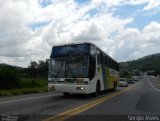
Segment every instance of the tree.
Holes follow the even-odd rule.
[[[40,60],[38,63],[34,61],[31,61],[29,66],[28,67],[28,73],[33,77],[47,77],[48,73],[48,64],[44,61]]]
[[[7,89],[20,88],[21,86],[21,81],[19,71],[18,73],[17,69],[10,67],[1,67],[0,70],[0,89]]]
[[[28,65],[29,74],[33,77],[37,77],[37,71],[38,63],[34,61],[31,61],[29,67]]]
[[[130,74],[129,73],[127,70],[121,70],[120,73],[120,78],[129,77]]]
[[[40,60],[38,65],[37,70],[39,76],[47,77],[48,71],[48,67],[46,62]]]

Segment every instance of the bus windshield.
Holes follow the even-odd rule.
[[[58,59],[58,57],[54,59],[51,59],[50,67],[49,76],[57,78],[57,77],[61,77],[64,78],[65,76],[65,71],[66,59],[63,57],[59,57]]]
[[[50,64],[51,68],[50,73],[49,75],[52,77],[59,78],[84,78],[88,76],[88,56],[84,55],[77,55],[79,56],[74,56],[60,57],[56,57],[52,59],[51,60],[51,66]]]

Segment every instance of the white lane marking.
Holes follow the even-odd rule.
[[[9,103],[14,102],[23,101],[35,99],[44,98],[54,96],[56,96],[60,94],[56,94],[54,95],[50,95],[37,97],[29,98],[16,100],[9,101],[1,102],[0,103],[1,104]]]
[[[160,92],[160,90],[153,86],[153,84],[149,81],[148,77],[147,79],[151,87],[153,87],[156,91]]]

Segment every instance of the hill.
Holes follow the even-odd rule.
[[[154,71],[153,70],[159,73],[160,73],[160,53],[156,53],[156,54],[149,55],[139,59],[131,61],[125,62],[120,62],[120,68],[122,69],[126,69],[131,71],[132,70],[150,71]]]
[[[0,69],[2,67],[6,67],[18,69],[18,70],[25,69],[25,68],[19,66],[15,66],[3,63],[1,63],[0,65]]]

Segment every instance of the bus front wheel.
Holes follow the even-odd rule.
[[[65,96],[69,96],[70,94],[71,93],[63,92],[64,97]]]
[[[97,82],[96,87],[96,92],[94,94],[95,98],[96,97],[99,95],[100,91],[100,84],[101,83]]]

